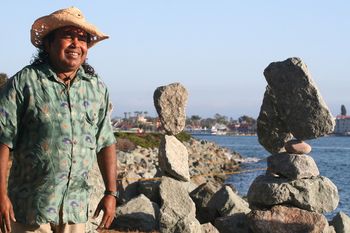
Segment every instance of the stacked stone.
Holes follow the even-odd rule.
[[[290,58],[285,61],[272,63],[264,70],[264,75],[268,83],[258,119],[258,134],[259,142],[272,154],[267,160],[267,173],[256,178],[248,192],[248,203],[253,210],[248,216],[250,227],[254,233],[280,233],[289,232],[318,233],[335,232],[333,228],[329,226],[327,220],[322,214],[333,210],[337,207],[339,200],[337,188],[329,179],[320,175],[316,164],[312,157],[307,154],[311,152],[311,147],[304,140],[313,139],[331,133],[335,124],[332,116],[323,100],[310,75],[305,64],[298,58]]]
[[[188,193],[188,187],[190,179],[188,159],[188,152],[186,147],[174,136],[184,130],[186,118],[185,111],[185,107],[187,103],[188,93],[186,89],[179,83],[174,83],[169,85],[158,87],[154,93],[154,104],[165,132],[161,140],[159,151],[159,166],[163,174],[159,189],[162,205],[160,211],[159,224],[160,232],[165,233],[182,232],[195,233],[202,232],[202,228],[195,215],[196,211],[195,205]]]

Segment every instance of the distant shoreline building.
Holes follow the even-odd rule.
[[[338,135],[350,136],[350,116],[348,115],[338,115],[336,118],[336,124],[335,128],[334,133]]]

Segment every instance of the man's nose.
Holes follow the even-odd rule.
[[[79,42],[79,37],[75,36],[73,37],[72,38],[72,45],[73,43],[75,47],[78,43],[79,45],[80,40]]]

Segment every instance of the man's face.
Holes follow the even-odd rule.
[[[56,71],[57,72],[72,72],[78,69],[85,60],[87,55],[88,49],[88,43],[89,35],[83,30],[79,28],[72,26],[69,26],[57,29],[54,33],[54,39],[50,42],[45,42],[45,48],[49,55],[50,60],[51,64]]]

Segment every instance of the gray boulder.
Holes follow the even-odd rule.
[[[332,219],[331,224],[335,229],[337,233],[349,233],[350,231],[350,217],[348,216],[343,212],[340,212]]]
[[[224,185],[219,191],[214,194],[208,203],[208,209],[214,213],[217,213],[217,215],[211,214],[209,215],[212,216],[219,217],[228,216],[240,213],[246,213],[250,212],[249,206],[247,202],[240,197],[239,195],[234,192],[230,185]]]
[[[267,86],[265,92],[263,101],[257,121],[257,132],[259,143],[268,151],[273,154],[276,153],[280,153],[285,151],[284,147],[286,142],[293,138],[288,128],[286,123],[281,118],[279,114],[275,96],[272,91],[271,87]]]
[[[291,180],[298,179],[315,177],[320,174],[317,166],[314,160],[311,156],[306,155],[296,154],[280,153],[282,154],[276,154],[268,157],[267,160],[268,172],[276,174],[286,178],[293,179]]]
[[[275,206],[270,210],[254,210],[248,214],[249,223],[251,230],[255,233],[319,233],[323,233],[330,232],[329,226],[327,220],[323,215],[313,212],[311,212],[297,208],[288,207],[282,206]]]
[[[166,86],[162,86],[157,88],[154,93],[153,97],[156,110],[160,118],[160,120],[167,134],[171,135],[175,135],[179,133],[184,129],[185,125],[186,118],[185,109],[186,105],[187,105],[188,93],[184,86],[179,83],[173,83]]]
[[[187,186],[185,182],[178,181],[174,179],[169,177],[163,176],[161,181],[160,188],[160,193],[162,204],[160,211],[160,232],[165,233],[198,233],[202,232],[201,226],[195,216],[195,204],[191,199],[189,195],[187,190]]]
[[[157,204],[152,202],[145,196],[142,194],[137,197],[131,200],[125,204],[117,208],[115,220],[113,224],[113,229],[124,230],[130,230],[147,232],[159,229],[158,228],[159,208]]]
[[[204,183],[199,186],[190,193],[190,196],[194,202],[196,207],[196,217],[199,221],[201,223],[206,223],[214,219],[215,218],[215,213],[212,213],[208,207],[207,206],[209,202],[212,197],[217,191],[216,187],[209,182],[208,183]],[[211,214],[214,214],[214,216],[211,216]]]
[[[188,159],[188,152],[186,147],[174,136],[164,135],[161,140],[160,144],[159,153],[159,165],[162,171],[163,171],[170,176],[176,179],[184,181],[189,181],[190,179]]]
[[[339,202],[339,197],[337,188],[328,178],[320,176],[306,179],[292,180],[292,181],[282,178],[277,178],[267,175],[261,175],[256,178],[250,187],[248,193],[248,201],[252,209],[261,208],[259,209],[271,207],[272,205],[286,204],[306,210],[313,211],[320,213],[333,211],[337,206]]]
[[[290,58],[281,62],[272,62],[264,71],[264,76],[274,95],[279,117],[286,123],[289,130],[286,132],[291,132],[296,139],[302,140],[316,138],[333,132],[335,124],[334,120],[329,110],[321,96],[305,64],[298,58]]]

